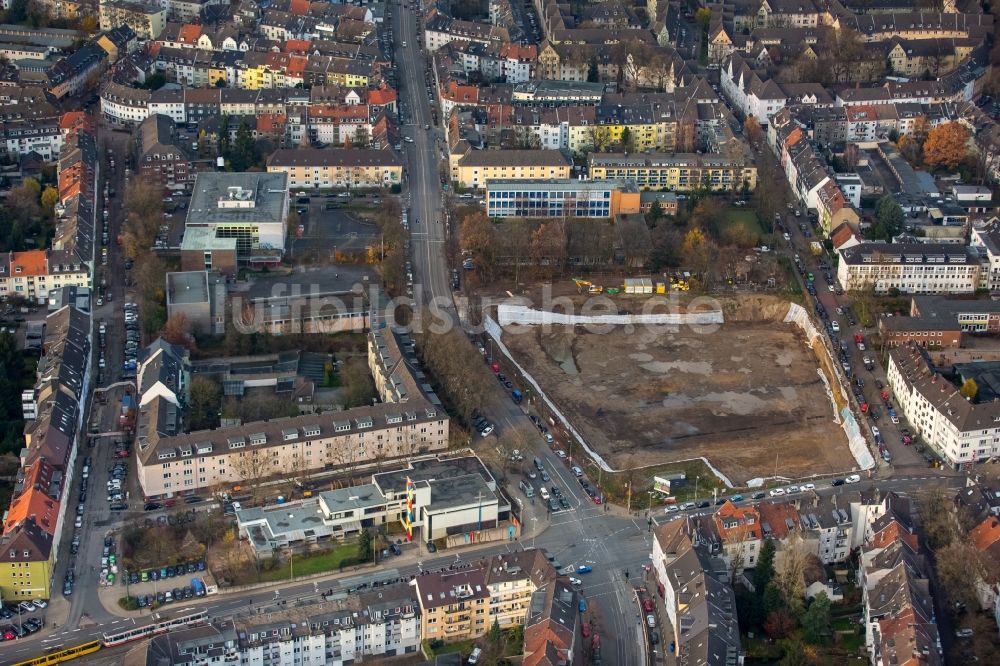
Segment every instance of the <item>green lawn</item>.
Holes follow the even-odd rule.
[[[627,484],[632,484],[631,506],[633,510],[645,509],[649,507],[650,498],[648,493],[653,487],[654,482],[653,477],[684,473],[687,479],[687,485],[677,488],[673,495],[679,503],[695,497],[696,484],[700,497],[711,497],[713,488],[719,488],[719,494],[730,494],[718,480],[706,464],[698,459],[684,462],[666,464],[635,471],[611,474],[599,474],[596,468],[587,470],[591,481],[600,481],[601,488],[610,500],[623,506],[628,504]],[[653,497],[653,505],[659,505],[663,501]]]
[[[460,641],[447,643],[435,649],[431,649],[427,641],[428,652],[433,655],[437,655],[449,653],[460,653],[464,655],[470,654],[476,642],[471,639]]]
[[[755,212],[744,208],[727,209],[726,218],[730,225],[739,226],[743,227],[746,231],[759,237],[765,233]]]
[[[793,267],[791,259],[784,255],[777,256],[779,265],[783,268],[785,275],[785,285],[786,291],[790,299],[804,306],[804,293],[796,277],[795,268]]]
[[[339,570],[340,566],[355,563],[357,552],[357,545],[352,542],[336,546],[331,550],[323,553],[295,556],[291,567],[287,558],[282,560],[282,565],[274,569],[260,572],[260,582],[266,582],[278,581],[289,578],[292,568],[296,577],[305,576],[320,573]]]

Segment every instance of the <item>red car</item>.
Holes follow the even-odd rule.
[[[588,638],[590,635],[590,630],[589,625],[585,624],[583,624],[582,629],[582,634],[584,638]]]
[[[593,502],[598,505],[602,504],[602,501],[600,495],[594,495],[592,498]]]
[[[642,602],[643,607],[646,612],[650,613],[654,611],[654,605],[650,598],[644,598]]]

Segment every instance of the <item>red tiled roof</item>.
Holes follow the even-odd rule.
[[[60,124],[59,122],[60,129],[65,130],[75,126],[86,119],[86,113],[82,111],[71,111],[63,114],[60,118]]]
[[[24,519],[33,517],[36,523],[47,533],[52,534],[56,528],[59,508],[59,503],[47,495],[43,490],[31,487],[17,497],[11,502],[4,528],[5,532],[11,530]]]
[[[279,131],[283,131],[286,121],[286,114],[262,114],[257,116],[257,120],[256,129],[259,134],[270,134]]]
[[[286,74],[291,75],[299,75],[303,74],[309,59],[303,56],[294,55],[290,55],[288,61],[286,69]]]
[[[47,263],[45,250],[29,250],[31,251],[15,252],[12,255],[10,272],[11,276],[32,276],[45,275],[47,272]]]
[[[523,45],[510,43],[506,43],[501,47],[500,54],[503,58],[519,60],[534,60],[537,56],[537,46],[533,44],[529,45]]]
[[[297,16],[304,16],[308,14],[310,4],[309,0],[290,0],[288,12]]]
[[[728,499],[713,516],[718,531],[724,540],[731,539],[749,540],[762,538],[762,533],[760,516],[756,508],[751,506],[739,508]],[[738,525],[730,528],[726,528],[726,522],[738,521]]]
[[[831,237],[832,244],[835,250],[856,236],[854,230],[849,225],[845,224],[839,227],[833,234]]]
[[[849,122],[870,121],[877,121],[877,111],[873,105],[853,105],[845,107],[847,116]]]
[[[372,105],[384,105],[397,101],[397,95],[395,90],[387,86],[383,86],[375,90],[369,91],[368,98],[368,103]]]
[[[987,549],[994,544],[1000,541],[1000,520],[995,516],[989,516],[971,530],[970,535],[977,549],[983,551]]]
[[[178,42],[188,44],[195,44],[202,33],[202,26],[198,24],[187,24],[182,25],[178,33]]]
[[[919,541],[917,535],[910,532],[906,529],[896,520],[893,520],[881,530],[872,536],[872,543],[875,547],[882,548],[886,547],[897,540],[901,540],[908,544],[915,551],[919,550]]]
[[[758,507],[761,523],[767,523],[771,531],[771,536],[779,540],[786,539],[790,532],[786,521],[791,520],[793,525],[797,528],[799,524],[799,520],[798,513],[793,505],[784,502],[778,503],[766,502],[762,502]]]
[[[308,52],[311,47],[311,42],[308,40],[304,40],[290,39],[285,42],[284,51],[286,53]]]
[[[797,127],[791,131],[785,141],[785,146],[786,148],[794,145],[804,138],[804,135],[800,127]]]

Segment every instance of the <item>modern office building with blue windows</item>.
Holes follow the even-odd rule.
[[[535,218],[544,217],[609,218],[623,212],[634,212],[630,208],[638,208],[638,192],[634,184],[622,181],[595,181],[568,179],[546,179],[542,180],[488,180],[486,190],[486,207],[488,216],[492,218],[510,218],[514,217]],[[634,195],[635,203],[631,202],[629,194]]]

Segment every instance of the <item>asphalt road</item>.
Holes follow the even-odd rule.
[[[546,547],[562,565],[590,565],[594,571],[585,575],[582,589],[602,640],[604,659],[610,664],[645,663],[645,630],[624,571],[639,576],[652,548],[646,516],[624,517],[593,504],[569,471],[567,464],[556,457],[528,420],[524,408],[514,404],[483,363],[482,378],[493,386],[485,413],[505,438],[524,453],[527,464],[537,455],[553,477],[549,485],[560,485],[572,505],[570,510],[549,515],[540,500],[523,508],[526,532],[542,531],[536,537],[493,545],[468,556],[476,558],[522,547]],[[452,298],[445,248],[446,226],[442,218],[442,192],[438,169],[440,152],[437,128],[424,129],[433,119],[424,84],[425,57],[421,49],[414,12],[394,11],[392,21],[400,70],[400,94],[410,111],[412,122],[402,130],[414,142],[405,144],[407,187],[404,195],[410,208],[412,260],[415,276],[414,296],[422,306],[433,302],[460,326]],[[117,517],[110,515],[103,492],[111,451],[99,446],[91,451],[94,461],[90,496],[87,501],[80,553],[75,559],[68,555],[69,538],[64,540],[66,553],[61,556],[55,580],[60,585],[64,566],[75,566],[77,583],[65,624],[5,649],[0,664],[40,652],[44,649],[77,644],[134,620],[118,618],[104,610],[96,599],[96,574],[88,569],[92,563],[99,563],[104,533]],[[316,600],[324,588],[345,591],[352,583],[327,581],[287,584],[276,591],[214,596],[197,603],[180,604],[168,611],[202,607],[216,617],[240,612],[262,613]],[[127,296],[123,281],[123,258],[113,240],[121,222],[116,200],[123,195],[124,160],[119,158],[116,165],[109,268],[106,272],[115,300],[94,314],[109,321],[108,368],[100,382],[103,386],[116,381],[121,371],[123,326],[121,304]],[[878,480],[879,489],[915,491],[937,481],[955,487],[964,483],[962,477],[925,469],[897,470],[897,478]],[[449,553],[384,573],[407,577],[423,570],[443,568],[463,558],[462,553]],[[100,142],[119,156],[127,136],[101,129]],[[821,495],[872,487],[871,481],[850,486],[818,488]],[[653,523],[711,511],[706,509],[669,515],[653,511]],[[495,437],[473,442],[479,448],[496,447]],[[514,476],[510,481],[513,496],[523,499]],[[893,437],[885,437],[895,457]],[[78,483],[70,495],[76,498]],[[804,239],[792,239],[804,246]],[[795,234],[798,225],[789,225]]]
[[[415,12],[396,11],[392,19],[396,46],[397,64],[400,69],[400,94],[409,110],[410,124],[402,126],[403,135],[413,140],[405,144],[405,161],[408,177],[404,203],[410,209],[411,253],[415,276],[414,297],[418,305],[429,305],[433,297],[440,296],[436,301],[440,307],[455,311],[450,296],[445,245],[445,223],[442,217],[441,185],[438,174],[439,152],[437,145],[438,129],[432,124],[432,112],[423,82],[426,62],[417,33],[417,16]]]
[[[837,313],[837,309],[855,305],[846,293],[838,295],[829,286],[837,287],[835,269],[829,269],[834,280],[825,279],[825,270],[819,268],[819,261],[810,252],[809,243],[817,238],[814,228],[804,214],[796,218],[792,212],[785,215],[784,224],[791,238],[790,249],[792,254],[797,254],[803,263],[805,273],[814,273],[817,297],[827,311],[830,321],[837,321],[840,327],[838,338],[846,342],[853,375],[851,379],[844,379],[853,387],[859,377],[865,382],[861,390],[869,404],[877,408],[880,418],[876,421],[871,418],[871,413],[863,416],[851,395],[854,412],[859,419],[859,427],[870,443],[869,447],[879,467],[886,466],[873,441],[872,425],[877,426],[890,453],[893,469],[910,471],[928,468],[928,463],[913,445],[904,445],[899,429],[906,425],[901,415],[899,424],[892,423],[875,383],[878,379],[891,394],[882,363],[886,357],[877,349],[867,346],[863,352],[854,341],[855,334],[863,335],[866,343],[871,345],[870,338],[877,331],[875,327],[865,328],[860,321],[852,328],[846,316]],[[799,227],[799,223],[805,223],[810,230],[811,236],[807,239]],[[866,357],[874,361],[874,368],[869,372],[862,361]],[[817,325],[823,330],[825,343],[831,344],[825,329],[825,322],[818,321]],[[835,365],[839,373],[843,373],[838,359]],[[900,407],[893,396],[889,395],[895,407]]]
[[[197,602],[189,601],[164,608],[166,614],[178,614],[191,610],[205,610],[214,618],[241,614],[265,615],[269,612],[317,602],[326,591],[349,593],[361,583],[376,579],[407,578],[496,554],[534,547],[545,548],[563,565],[590,565],[594,571],[580,576],[583,581],[582,591],[595,618],[595,631],[602,636],[602,655],[609,663],[630,664],[645,663],[645,630],[624,572],[641,577],[642,566],[648,563],[652,542],[645,517],[627,518],[605,513],[587,499],[570,511],[558,513],[551,517],[548,528],[536,538],[488,545],[471,553],[442,553],[396,568],[391,567],[393,560],[387,560],[379,570],[331,575],[329,579],[297,583],[244,593],[209,597]],[[76,621],[6,646],[0,657],[1,665],[39,654],[44,650],[64,648],[101,637],[103,633],[149,622],[147,613],[133,620],[109,615],[91,597],[86,604],[86,622]],[[837,487],[821,484],[815,491],[822,496],[849,493],[877,486],[882,491],[894,490],[912,494],[936,485],[957,488],[966,483],[962,476],[943,474],[938,470],[927,470],[925,474],[872,481]],[[653,524],[710,513],[711,509],[669,515],[653,510]],[[88,543],[99,544],[99,533],[95,530]],[[578,496],[572,483],[564,487]]]
[[[595,568],[582,587],[602,635],[602,653],[608,663],[633,664],[645,661],[641,637],[644,629],[629,605],[633,596],[621,572],[628,568],[636,572],[647,559],[651,544],[644,523],[605,514],[603,508],[593,504],[564,464],[549,450],[522,410],[512,402],[483,363],[482,378],[494,387],[490,404],[484,413],[508,439],[524,452],[528,463],[534,455],[540,457],[552,475],[551,483],[563,488],[573,508],[549,517],[540,500],[533,505],[525,503],[524,524],[529,531],[546,528],[536,543],[549,549],[563,565],[587,564]],[[408,178],[404,198],[408,198],[412,257],[415,284],[414,297],[419,306],[433,303],[460,326],[452,298],[445,248],[446,225],[442,217],[442,189],[439,177],[440,148],[436,140],[440,131],[432,124],[430,130],[423,129],[433,121],[424,81],[426,60],[420,44],[414,12],[395,12],[392,21],[400,80],[400,94],[410,113],[411,124],[404,126],[403,134],[414,141],[405,143]],[[473,445],[491,447],[496,445],[492,438]],[[511,481],[516,494],[517,477]]]

